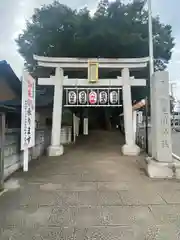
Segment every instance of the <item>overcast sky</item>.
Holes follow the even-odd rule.
[[[35,7],[38,7],[44,4],[50,3],[54,0],[0,0],[0,30],[1,28],[0,37],[0,60],[6,59],[11,65],[17,75],[20,76],[22,71],[23,60],[17,52],[17,47],[14,41],[20,31],[24,28],[26,19],[30,18],[32,14]],[[180,19],[179,15],[180,13],[180,0],[152,0],[153,14],[156,15],[156,14],[160,15],[161,21],[165,23],[171,24],[173,28],[173,35],[176,40],[176,45],[173,54],[172,59],[168,67],[170,73],[171,81],[180,81],[180,74],[179,70],[180,62],[180,28],[178,23]],[[91,9],[96,8],[97,1],[93,0],[62,0],[61,3],[64,3],[72,7],[78,8],[80,7],[87,6]],[[180,97],[180,85],[175,89],[176,95],[178,90]]]

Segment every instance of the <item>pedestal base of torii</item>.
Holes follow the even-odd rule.
[[[131,145],[124,144],[126,145],[123,145],[121,150],[123,154],[123,155],[130,156],[138,156],[140,152],[140,148],[135,144]]]
[[[63,145],[57,146],[52,146],[52,145],[48,147],[48,156],[53,156],[51,157],[56,156],[60,156],[64,154],[64,149]]]

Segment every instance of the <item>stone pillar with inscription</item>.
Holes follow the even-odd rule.
[[[172,140],[171,133],[170,112],[170,107],[169,86],[169,77],[168,72],[164,71],[163,72],[159,72],[155,73],[155,80],[152,84],[152,87],[154,87],[154,97],[155,95],[154,102],[155,102],[154,109],[154,116],[155,129],[156,129],[154,137],[156,138],[155,145],[156,143],[156,148],[155,155],[153,156],[157,161],[162,162],[172,162]]]
[[[171,132],[170,113],[170,109],[169,86],[169,74],[165,71],[160,72],[155,72],[152,78],[151,90],[153,93],[153,99],[151,108],[152,108],[151,114],[152,126],[152,140],[151,138],[152,144],[152,158],[146,158],[146,169],[149,176],[153,178],[173,178],[172,157],[172,145]]]

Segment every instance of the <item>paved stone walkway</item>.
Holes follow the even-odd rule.
[[[119,132],[99,132],[91,133],[89,137],[82,137],[77,144],[67,148],[64,156],[55,158],[43,158],[32,163],[28,173],[17,172],[13,177],[13,184],[7,183],[11,189],[5,193],[0,198],[0,240],[113,240],[171,240],[180,239],[180,182],[174,180],[170,181],[164,180],[151,180],[145,176],[144,172],[140,168],[137,161],[139,157],[133,158],[121,156],[119,145],[123,143]]]

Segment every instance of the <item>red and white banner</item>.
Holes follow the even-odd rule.
[[[22,95],[21,114],[21,150],[25,150],[34,146],[35,144],[35,99],[36,83],[32,76],[30,75],[26,72],[24,72],[22,82]]]

